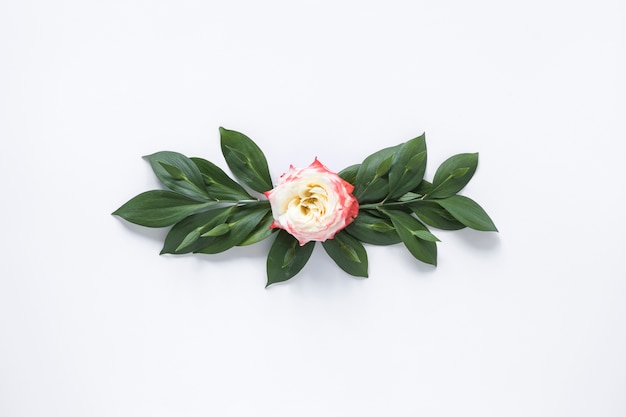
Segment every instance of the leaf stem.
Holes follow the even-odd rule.
[[[409,204],[423,202],[423,197],[405,201],[400,201],[386,202],[386,199],[378,203],[372,203],[360,205],[359,209],[374,209],[379,210],[382,208],[387,207],[407,205]]]

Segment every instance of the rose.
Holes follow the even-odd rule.
[[[351,223],[358,213],[359,207],[357,200],[352,194],[354,186],[341,178],[335,173],[330,171],[316,159],[309,167],[300,169],[291,166],[289,171],[280,176],[277,186],[273,189],[264,193],[269,200],[274,220],[270,227],[283,229],[295,237],[301,246],[310,241],[323,241],[333,238],[336,233]]]

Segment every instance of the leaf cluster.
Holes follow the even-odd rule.
[[[425,134],[404,143],[375,152],[364,159],[362,163],[349,166],[338,173],[342,178],[354,185],[354,194],[360,205],[359,214],[352,223],[333,238],[322,243],[325,250],[341,269],[354,276],[367,277],[368,263],[367,254],[363,243],[377,245],[392,245],[402,243],[415,258],[425,263],[437,265],[437,243],[439,239],[430,231],[429,227],[445,230],[457,230],[467,227],[482,231],[497,231],[496,226],[480,205],[471,199],[458,194],[472,178],[478,165],[478,153],[465,153],[452,156],[440,165],[431,183],[424,179],[427,160]],[[294,245],[291,249],[290,261],[299,268],[282,267],[283,276],[277,276],[276,282],[289,279],[303,267],[311,252],[310,248],[298,250]],[[275,262],[272,267],[277,270],[280,262]],[[268,264],[268,276],[271,271]]]
[[[237,182],[212,162],[196,157],[189,158],[179,153],[166,151],[145,156],[164,189],[147,191],[134,197],[113,213],[133,223],[149,227],[170,227],[161,254],[218,253],[236,246],[250,245],[275,234],[266,262],[268,285],[289,280],[303,268],[311,256],[315,241],[300,246],[296,238],[285,231],[270,228],[273,219],[269,203],[260,194],[273,188],[266,159],[260,148],[244,134],[220,127],[221,150],[229,169],[241,183]],[[437,238],[429,229],[458,230],[467,227],[482,231],[497,231],[496,226],[484,210],[474,200],[458,194],[474,175],[478,162],[478,153],[465,153],[452,156],[440,165],[431,182],[424,180],[427,160],[425,136],[421,135],[404,143],[372,153],[360,163],[345,168],[338,175],[355,186],[353,193],[360,205],[358,216],[350,225],[322,244],[323,248],[341,269],[354,276],[368,277],[368,257],[363,243],[377,245],[403,244],[415,258],[428,264],[437,265]]]
[[[243,184],[238,183],[216,165],[202,158],[189,158],[177,152],[165,151],[145,156],[165,190],[153,190],[142,193],[131,199],[113,213],[132,223],[148,227],[165,227],[172,226],[165,239],[161,254],[208,253],[212,254],[222,252],[233,247],[253,244],[270,236],[273,231],[270,227],[273,219],[268,201],[252,194],[271,190],[272,184],[266,159],[263,153],[251,139],[238,132],[220,128],[221,148],[228,166]]]

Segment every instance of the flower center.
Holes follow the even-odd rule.
[[[326,190],[318,184],[308,184],[306,189],[302,194],[297,196],[293,201],[303,216],[308,216],[312,215],[319,218],[326,214],[326,207],[328,200],[328,196]]]

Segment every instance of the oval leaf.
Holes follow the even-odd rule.
[[[358,215],[350,225],[344,230],[351,235],[362,242],[377,245],[390,245],[402,242],[393,225],[389,219],[385,219],[375,216],[364,210],[361,210]]]
[[[399,197],[415,188],[422,181],[426,168],[426,151],[425,134],[404,143],[394,155],[393,164],[389,173],[389,194],[388,198],[393,199]]]
[[[132,223],[149,227],[164,227],[172,225],[190,215],[215,204],[215,202],[210,201],[202,202],[168,190],[152,190],[140,194],[130,200],[111,214],[119,216]]]
[[[388,193],[388,182],[385,175],[390,167],[385,167],[386,161],[393,157],[394,152],[402,145],[386,148],[376,152],[366,158],[359,167],[354,184],[355,188],[353,193],[360,203],[372,202],[382,200]],[[381,169],[381,164],[384,169]]]
[[[205,246],[193,252],[199,253],[214,254],[219,253],[238,245],[250,234],[266,215],[270,209],[265,205],[256,205],[254,206],[246,206],[238,207],[229,218],[227,222],[229,229],[226,234],[217,237],[213,240],[208,241]]]
[[[433,186],[428,195],[429,198],[445,198],[454,195],[464,188],[473,176],[476,170],[478,162],[478,153],[465,153],[452,156],[442,163],[436,172],[433,181]]]
[[[233,174],[249,187],[254,190],[261,193],[272,189],[273,187],[266,159],[262,151],[252,140],[242,133],[220,127],[221,145],[222,152],[227,163]]]
[[[232,179],[220,168],[211,162],[201,158],[192,157],[191,160],[198,168],[202,175],[204,183],[210,196],[218,200],[244,200],[253,198],[243,187]]]
[[[270,210],[266,215],[261,221],[245,239],[241,242],[236,245],[241,246],[245,246],[253,244],[262,241],[268,237],[277,230],[270,227],[274,220],[273,215]]]
[[[193,162],[184,155],[176,152],[162,151],[144,157],[150,164],[156,176],[164,186],[171,190],[201,201],[205,201],[210,199],[209,195],[205,187],[201,173]]]
[[[366,250],[360,242],[348,234],[343,231],[341,231],[335,235],[333,239],[329,239],[323,242],[322,245],[327,253],[335,262],[339,267],[352,276],[367,277],[368,262]]]
[[[454,218],[449,212],[434,201],[423,200],[409,205],[413,212],[426,224],[433,227],[444,230],[459,230],[465,228],[465,225]]]
[[[188,236],[196,232],[200,234],[217,226],[224,223],[235,208],[236,207],[219,207],[189,216],[174,225],[167,235],[162,249],[160,254],[182,254],[192,252],[208,245],[216,237],[200,237],[189,244],[183,245]]]
[[[465,196],[456,195],[445,199],[435,200],[438,203],[460,222],[470,228],[482,231],[498,231],[494,223],[483,209],[476,202]]]
[[[437,250],[436,243],[419,238],[416,234],[419,231],[429,231],[419,220],[407,213],[397,210],[383,210],[389,216],[404,244],[414,257],[419,260],[428,264],[436,265],[437,261]]]
[[[338,175],[339,176],[343,179],[349,183],[353,185],[356,183],[356,176],[358,171],[360,167],[360,164],[355,164],[344,169],[339,172]]]
[[[315,242],[311,241],[300,247],[297,239],[284,230],[280,230],[269,251],[266,264],[268,281],[266,287],[275,283],[282,282],[290,279],[298,273],[302,269],[309,259],[314,248]]]

